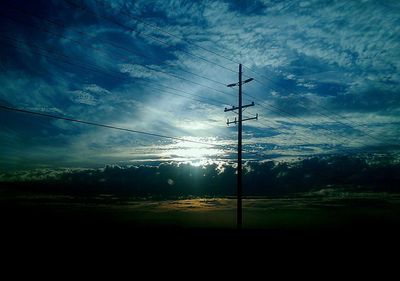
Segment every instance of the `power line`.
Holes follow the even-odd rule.
[[[172,37],[203,50],[209,53],[217,56],[231,62],[235,64],[239,64],[242,63],[226,56],[204,47],[180,36],[178,36],[166,30],[155,25],[151,24],[136,16],[132,15],[132,14],[122,10],[120,10],[121,13],[127,16],[132,19],[133,19],[142,23],[146,26],[159,31]],[[63,1],[68,3],[73,6],[81,7],[82,10],[88,10],[88,9],[81,6],[68,0],[63,0]],[[216,63],[211,61],[206,61],[208,62],[221,67],[230,71],[234,73],[236,73],[236,71],[232,69],[227,68]],[[95,2],[104,4],[104,1],[94,0]],[[242,64],[244,68],[251,70]],[[248,77],[250,76],[243,75],[243,77]],[[199,58],[205,60],[205,58],[201,57]],[[254,70],[253,72],[257,74]]]
[[[230,96],[230,94],[214,88],[183,77],[163,70],[157,69],[154,68],[146,65],[138,64],[139,65],[149,70],[156,72],[162,73],[169,76],[173,77],[177,79],[185,81],[214,91],[220,93]],[[83,46],[87,46],[95,50],[102,51],[102,50],[91,45],[82,43],[81,41],[78,41],[64,36],[59,34],[54,33],[48,30],[41,27],[33,26],[28,26],[35,28],[40,29],[47,33],[60,37],[75,43]],[[2,14],[1,17],[6,17],[10,19],[21,23],[21,21],[17,20],[6,15]],[[67,56],[53,51],[52,52],[62,56]],[[202,76],[200,75],[194,74],[193,72],[190,73],[198,76]],[[224,85],[222,82],[217,82],[220,83]]]
[[[150,85],[150,88],[154,88],[158,90],[162,91],[165,93],[180,96],[189,99],[205,103],[211,103],[207,101],[204,101],[192,98],[193,97],[184,96],[177,93],[168,92],[159,88],[155,87],[153,86],[155,85]],[[224,102],[215,100],[215,102],[216,103],[212,104],[218,106]],[[165,87],[170,88],[177,91],[182,91],[178,89],[177,89],[164,85],[161,86]],[[187,94],[189,95],[193,95],[193,94],[183,91],[182,92]],[[313,144],[307,141],[309,140],[304,139],[303,139],[306,143]],[[80,66],[74,63],[70,63],[75,66]],[[113,77],[116,78],[123,79],[123,77]],[[45,56],[45,57],[52,59],[51,57]],[[107,75],[109,74],[104,74],[100,72],[100,74]],[[94,69],[90,69],[88,70],[94,71]],[[299,135],[305,136],[307,136],[303,134],[301,134]],[[272,109],[272,110],[277,112],[276,110]],[[44,55],[40,53],[39,53],[37,54]],[[201,98],[201,96],[197,96],[200,98]],[[263,106],[262,103],[261,106]],[[64,62],[67,63],[69,62]],[[95,71],[98,72],[100,71]],[[298,134],[300,133],[295,133]]]
[[[204,97],[182,90],[176,88],[161,84],[157,83],[147,84],[146,87],[154,88],[165,93],[183,97],[189,99],[196,101],[215,105],[220,104],[218,105],[224,104],[224,102],[209,98],[206,98],[210,101],[207,101]],[[89,64],[97,68],[88,67],[83,65],[68,61],[56,61],[67,64],[81,68],[85,70],[97,73],[101,75],[104,75],[110,78],[126,81],[127,80],[131,80],[130,77],[121,76],[123,75],[117,72],[118,76],[111,73],[106,73],[96,66]],[[53,54],[71,60],[72,58],[66,55],[42,48],[35,44],[27,44],[28,46],[32,46],[39,50]],[[189,96],[185,96],[180,94],[169,92],[156,87],[153,84],[166,88],[187,94]],[[0,37],[13,41],[18,44],[22,44],[23,42],[18,41],[10,37],[0,36]],[[50,56],[39,52],[33,52],[39,55],[43,56],[52,60],[55,59]],[[0,42],[1,43],[9,45],[18,49],[23,50],[18,46],[5,42]],[[191,97],[192,96],[196,97],[200,99],[198,99]],[[36,69],[33,71],[37,71]]]
[[[311,109],[316,112],[320,115],[332,120],[335,122],[352,129],[353,130],[361,133],[365,136],[367,136],[378,141],[383,142],[389,145],[393,145],[392,143],[379,139],[369,133],[362,130],[355,128],[358,127],[362,127],[366,128],[365,126],[361,125],[356,122],[352,121],[352,122],[356,124],[355,126],[345,123],[330,116],[322,112],[315,108]],[[332,111],[321,105],[319,105],[315,102],[309,98],[305,97],[304,98],[308,101],[328,112],[333,115],[334,115],[338,118],[340,118],[351,121],[346,117]],[[281,86],[266,76],[256,72],[246,67],[246,69],[247,69],[261,76],[269,81],[273,84],[280,88],[283,92],[286,89],[282,86]],[[257,79],[255,79],[255,81],[270,88],[270,89],[280,91],[262,82]],[[302,103],[302,107],[309,111],[311,110],[304,105],[304,101],[299,101]],[[294,90],[293,92],[299,94],[301,94],[299,92]]]
[[[251,97],[255,100],[260,102],[259,105],[266,109],[272,110],[277,113],[284,117],[294,121],[295,122],[294,118],[288,117],[287,118],[288,115],[301,120],[306,123],[310,125],[315,126],[331,133],[338,134],[334,130],[326,128],[322,125],[316,124],[289,112],[272,105],[268,105],[264,104],[264,102],[259,99],[258,99],[251,95],[247,94],[246,95],[250,97]],[[360,144],[364,144],[364,143],[356,139],[350,139],[345,137],[341,133],[341,136],[346,140],[339,140],[339,139],[335,137],[335,139],[340,141],[342,142],[347,140],[348,141],[356,141],[360,143]],[[281,114],[283,113],[284,115]]]
[[[290,113],[287,112],[275,107],[271,106],[269,106],[271,111],[271,109],[279,114],[279,112],[283,112],[287,115],[289,115]],[[88,69],[87,68],[74,63],[71,63],[67,61],[63,62],[69,64],[80,67],[83,67],[84,69]],[[112,76],[115,78],[126,80],[127,79],[126,77]],[[105,75],[109,75],[107,74],[101,73],[100,71],[93,69],[89,69],[90,71],[94,71],[99,72],[99,73]],[[265,108],[269,107],[261,103],[260,105]],[[305,120],[307,122],[313,125],[320,127],[320,125],[314,124],[311,123]],[[322,127],[322,129],[332,132],[332,131]],[[295,115],[292,114],[291,115],[297,118]],[[218,101],[218,103],[223,103],[219,101]],[[172,88],[172,89],[177,90],[179,89],[176,89]],[[44,55],[40,53],[38,53],[41,55]],[[52,57],[44,56],[50,58]],[[256,99],[255,97],[251,96],[252,97]],[[167,92],[165,93],[169,93],[171,92]],[[188,94],[190,93],[184,92]],[[289,118],[287,117],[285,116],[285,118]],[[67,57],[69,56],[64,56]],[[15,39],[14,41],[16,41]],[[153,87],[152,85],[151,87]],[[187,98],[189,98],[188,96]],[[190,99],[192,99],[191,97]],[[291,119],[290,117],[289,119]]]
[[[81,44],[81,42],[68,38],[65,38],[79,44]],[[60,26],[60,25],[60,24],[58,24],[52,21],[47,20],[42,18],[42,19],[57,25]],[[209,78],[199,75],[197,76],[199,76],[203,78],[207,79]],[[218,82],[220,81],[211,80],[218,83],[222,84],[224,83]],[[26,11],[19,9],[18,10],[23,12],[26,13],[27,13]],[[196,75],[198,74],[195,74],[191,72],[188,72],[195,75]],[[61,26],[65,27],[65,25],[62,25]],[[151,70],[155,70],[153,69],[151,68]],[[166,72],[160,71],[164,73]],[[93,48],[92,45],[91,47]],[[33,16],[35,16],[34,14]],[[48,31],[47,29],[46,31]],[[176,77],[175,75],[174,77]],[[261,83],[260,81],[259,83]]]
[[[272,105],[268,105],[264,104],[261,100],[253,96],[246,93],[246,95],[253,98],[255,100],[260,102],[256,104],[266,109],[276,113],[296,123],[298,122],[292,118],[296,118],[302,120],[306,123],[310,125],[315,126],[323,130],[327,131],[331,133],[336,134],[337,133],[333,130],[323,127],[323,125],[316,124],[309,121],[296,115]],[[345,137],[341,135],[346,140],[350,142],[355,141],[361,144],[366,144],[357,139],[353,139]],[[296,132],[294,133],[297,135],[301,135],[310,138],[308,135],[302,133]],[[264,125],[265,126],[273,129],[278,130],[277,128],[271,127],[267,125],[266,126],[264,122],[259,122],[259,123]],[[307,139],[303,138],[304,141],[309,144],[314,145],[314,143],[309,142]],[[344,140],[339,139],[335,137],[337,141],[341,142]],[[259,119],[264,119],[265,117],[260,116]],[[390,146],[396,146],[394,147],[398,146],[393,144]],[[292,117],[287,117],[290,116]],[[269,121],[271,120],[266,120]]]
[[[167,87],[171,89],[185,93],[190,96],[185,96],[181,94],[163,90],[163,89],[158,88],[153,85],[147,85],[146,87],[154,88],[162,92],[163,95],[164,93],[179,96],[188,99],[203,103],[211,104],[215,106],[222,106],[220,105],[224,103],[221,101],[217,101],[215,100],[213,104],[212,101],[208,101],[203,98],[203,100],[193,98],[191,93],[163,85],[161,86]],[[45,55],[41,53],[37,53],[37,54],[42,55],[50,59],[54,59],[52,57],[48,56]],[[12,44],[10,44],[10,45],[16,48],[20,48],[19,47]],[[70,64],[79,67],[80,65],[73,63]],[[112,78],[116,78],[123,79],[123,77],[120,77],[116,76]],[[38,72],[38,69],[34,69],[35,72]],[[201,96],[195,95],[196,96],[200,98],[202,98]],[[107,75],[109,74],[104,74],[100,72],[100,74]],[[90,69],[88,70],[94,71],[94,69]],[[64,63],[68,63],[66,60]],[[4,43],[5,42],[0,42],[0,43]]]
[[[75,66],[80,66],[75,64],[76,63],[70,63]],[[190,93],[180,90],[179,91],[185,92],[184,93],[190,94]],[[179,89],[177,89],[170,87],[168,87],[173,89],[178,91],[178,90]],[[122,79],[122,77],[114,77],[117,78]],[[169,86],[162,85],[163,87],[167,87]],[[262,103],[261,106],[264,106],[262,107],[266,108]],[[306,141],[309,144],[313,145],[313,144]],[[101,72],[97,71],[95,72],[100,72],[98,73],[102,74]],[[186,97],[186,98],[193,99],[193,98]],[[91,69],[89,70],[93,71],[95,70]],[[40,53],[39,53],[37,54],[44,55]],[[302,134],[300,134],[304,136],[306,135]],[[70,62],[66,62],[64,63],[68,63]],[[106,75],[108,74],[104,74],[102,75]],[[169,93],[171,92],[166,92]],[[50,56],[49,58],[51,58]],[[219,100],[218,102],[220,102]],[[274,129],[276,129],[275,127]],[[297,132],[296,134],[298,134]]]
[[[157,94],[161,94],[161,95],[165,93],[168,94],[178,96],[183,98],[188,99],[202,103],[204,103],[215,106],[221,107],[221,104],[225,104],[222,102],[216,102],[211,99],[209,100],[207,100],[203,97],[197,95],[189,94],[192,96],[186,96],[182,94],[171,92],[164,89],[162,89],[150,84],[146,85],[147,88],[152,88],[158,91]],[[193,98],[196,97],[198,98]]]
[[[270,126],[270,124],[267,125],[268,120],[264,117],[260,117],[259,115],[259,119],[258,123],[266,127],[277,131],[281,134],[288,135],[290,135],[287,131],[283,132],[283,130],[275,127]],[[310,142],[310,140],[312,137],[306,134],[299,132],[294,131],[293,134],[297,136],[296,137],[297,139],[301,139],[305,144],[312,145],[317,145],[314,143]],[[267,122],[263,122],[264,119]],[[330,145],[328,142],[327,145]]]
[[[247,94],[246,95],[260,102],[259,105],[266,109],[272,110],[273,111],[286,118],[295,122],[296,122],[292,117],[296,118],[301,120],[310,125],[315,126],[331,133],[333,133],[338,134],[334,130],[323,127],[323,125],[316,124],[289,112],[272,105],[268,105],[264,104],[264,102],[259,99],[258,99],[251,95]],[[341,135],[343,137],[348,141],[356,141],[360,143],[361,144],[365,144],[355,139],[352,140]],[[334,139],[338,140],[340,139],[336,138]],[[287,116],[291,116],[291,117],[287,117]]]
[[[164,135],[153,133],[142,131],[131,129],[118,127],[110,125],[81,120],[65,117],[57,116],[49,114],[37,112],[21,109],[0,105],[0,109],[17,112],[40,116],[50,118],[89,125],[100,127],[117,130],[133,133],[141,134],[156,137],[169,139],[193,143],[206,145],[216,147],[220,147],[225,150],[230,145],[224,145],[209,143],[198,141],[191,140],[172,136]],[[259,156],[265,157],[266,156],[259,153],[248,152],[244,153],[255,154]],[[233,160],[229,158],[225,158],[229,160]],[[353,150],[356,151],[356,149]]]
[[[343,145],[342,143],[340,147],[337,146],[340,144],[330,144],[329,142],[325,142],[324,145],[329,146],[330,146],[330,148],[335,150],[339,152],[346,152],[344,153],[363,151],[363,148],[360,148],[342,147]],[[294,136],[295,134],[297,139],[301,139],[304,141],[305,145],[314,146],[318,148],[320,148],[321,143],[318,144],[314,142],[310,142],[310,138],[312,138],[312,137],[306,134],[294,131]],[[266,119],[266,121],[270,121],[263,117],[259,118],[259,123],[265,127],[278,131],[280,134],[289,135],[291,135],[286,132],[283,132],[283,131],[279,129],[266,124],[266,123],[262,121],[262,119]],[[252,154],[260,156],[266,156],[264,155],[263,155],[259,152],[251,152],[251,154]],[[288,145],[291,146],[298,146],[300,145],[291,144],[293,145]],[[249,152],[244,151],[248,154]],[[279,111],[275,111],[278,112],[279,114]],[[259,105],[261,104],[256,104]]]
[[[63,62],[74,66],[76,66],[81,67],[86,70],[94,71],[100,73],[100,74],[109,76],[109,74],[102,73],[101,71],[94,69],[89,68],[79,65],[75,63],[67,62],[69,61],[65,61]],[[279,113],[279,112],[283,112],[287,115],[291,114],[287,112],[275,107],[271,106],[270,105],[270,110],[272,107],[272,110]],[[125,80],[127,79],[127,77],[113,76],[111,77]],[[310,123],[311,122],[305,121],[307,122],[313,125],[320,127],[320,125]],[[265,108],[267,108],[267,106],[266,106],[261,103],[260,105]],[[327,130],[331,132],[333,132],[332,131],[325,128],[322,129]],[[168,88],[171,88],[178,91],[179,90],[171,87]],[[221,104],[222,103],[224,103],[220,101],[216,101]],[[70,58],[67,56],[63,55],[63,57]],[[182,92],[189,94],[191,94],[187,92],[183,91]],[[298,117],[292,114],[291,115],[297,118]],[[44,55],[40,53],[39,53],[37,54]],[[192,99],[194,98],[191,98],[187,97],[187,98]],[[15,46],[15,45],[10,44],[10,45]],[[52,57],[44,56],[50,58]],[[165,87],[169,87],[164,85],[163,85]],[[39,47],[37,48],[42,49],[44,48],[39,48]],[[255,97],[251,96],[252,97],[256,99]],[[169,93],[171,92],[167,92],[165,93]],[[284,116],[287,118],[289,117]],[[49,50],[44,50],[47,51]],[[177,95],[179,94],[174,94]]]
[[[129,77],[124,77],[121,73],[117,76],[110,72],[107,73],[104,68],[100,68],[96,65],[92,64],[80,64],[71,62],[72,58],[66,55],[59,53],[52,51],[54,50],[45,49],[34,43],[28,43],[16,40],[13,38],[6,36],[1,36],[0,34],[0,38],[13,42],[13,43],[2,41],[0,41],[0,44],[7,45],[12,47],[21,51],[22,52],[27,50],[22,47],[28,46],[34,48],[32,51],[32,49],[28,50],[33,53],[44,57],[51,60],[77,67],[89,72],[93,72],[97,73],[101,75],[108,76],[109,78],[121,80],[128,80]],[[36,67],[31,69],[33,71],[39,74],[43,74]],[[74,77],[82,82],[86,83],[87,81],[83,80],[80,76]],[[57,56],[67,60],[60,60],[54,56]]]
[[[309,124],[320,127],[321,128],[325,130],[327,130],[333,133],[337,133],[335,131],[328,129],[325,128],[320,125],[313,123],[310,122],[291,113],[287,111],[271,105],[270,105],[266,107],[269,107],[275,109],[275,113],[277,111],[282,112],[287,115],[289,115],[302,120]],[[395,144],[389,143],[376,138],[375,137],[370,135],[347,124],[336,120],[325,114],[321,113],[320,114],[342,125],[349,127],[354,130],[360,132],[364,135],[370,136],[373,139],[377,141],[385,143],[392,146],[396,146]],[[248,94],[246,94],[250,97],[261,102],[264,102],[259,99],[255,98],[255,97]],[[361,142],[355,139],[351,141],[358,141],[360,144]],[[265,84],[259,81],[255,79],[255,81],[257,81],[260,83]],[[266,105],[261,104],[265,109]],[[308,110],[305,106],[301,106],[304,108]],[[315,111],[319,112],[318,110]]]
[[[161,85],[162,87],[166,87],[174,90],[182,92],[191,96],[186,96],[176,93],[174,93],[160,89],[151,85],[150,84],[150,88],[154,88],[165,93],[174,95],[182,97],[204,103],[211,104],[211,102],[209,101],[197,99],[193,98],[191,93],[181,90],[171,87],[165,85]],[[214,100],[214,106],[219,106],[224,103],[221,101]],[[68,61],[64,61],[64,63],[67,63],[79,67],[80,65],[73,63],[69,63]],[[88,69],[89,70],[99,72],[100,74],[107,75],[109,74],[106,74],[102,73],[97,70],[93,69]],[[125,79],[125,77],[113,76],[113,78],[124,79]],[[17,48],[19,47],[12,44],[9,44],[12,46]],[[203,99],[205,98],[194,94],[196,96]],[[45,55],[45,57],[52,59],[51,57]],[[42,53],[38,53],[36,54],[43,55]],[[33,71],[37,71],[36,67]],[[84,67],[85,70],[88,68]],[[5,42],[0,42],[0,43],[4,43]],[[148,85],[145,87],[149,87]]]
[[[174,34],[154,25],[150,24],[143,20],[131,14],[121,10],[121,13],[126,15],[131,18],[142,23],[147,26],[151,28],[162,32],[163,33],[187,43],[201,49],[232,62],[236,64],[240,63],[226,56],[220,54],[207,48],[205,48],[199,45],[181,37]],[[364,131],[355,128],[355,127],[343,122],[337,120],[332,118],[332,117],[322,113],[318,111],[315,111],[320,113],[324,116],[344,126],[346,126],[354,130],[358,131],[367,136],[376,140],[382,141],[374,136]],[[256,74],[268,79],[267,77],[252,69],[244,65],[242,66],[247,69]],[[325,108],[324,110],[347,120],[347,118],[337,114]],[[81,6],[68,0],[64,0],[72,5],[77,6]],[[102,1],[94,0],[98,3]],[[255,80],[262,84],[264,84],[257,80]],[[152,36],[149,36],[155,39],[157,39]],[[233,70],[229,69],[230,71],[234,72]],[[391,143],[385,143],[392,145]],[[308,100],[315,103],[309,99]],[[323,108],[322,106],[319,107]],[[159,39],[156,40],[159,41]]]
[[[153,29],[155,29],[162,32],[163,33],[182,41],[194,46],[198,48],[218,56],[230,61],[236,64],[241,64],[223,55],[217,53],[191,41],[183,38],[165,30],[157,26],[150,24],[147,22],[123,10],[120,10],[121,13],[129,17],[130,18],[140,22],[149,27]],[[95,2],[104,4],[104,1],[94,0]],[[231,71],[235,72],[234,70]]]
[[[152,69],[152,70],[157,71],[157,70]],[[246,66],[246,68],[247,68],[247,67]],[[203,76],[203,78],[204,78],[204,77]],[[214,90],[215,90],[215,89],[214,88]],[[337,122],[337,121],[336,120],[336,122]]]
[[[100,127],[117,130],[133,133],[141,134],[160,138],[164,138],[169,139],[181,141],[205,145],[217,147],[221,147],[225,148],[228,145],[222,145],[191,140],[186,139],[178,137],[159,134],[142,131],[131,129],[119,127],[98,123],[87,121],[66,117],[64,117],[43,113],[11,107],[0,105],[0,109],[17,112],[40,116],[72,122]]]
[[[221,106],[221,104],[225,104],[225,102],[211,98],[206,98],[202,96],[179,89],[166,85],[152,82],[151,84],[147,84],[146,87],[155,89],[164,93],[182,97],[187,99],[209,104],[216,106]],[[116,76],[111,73],[107,73],[103,72],[99,67],[89,64],[97,68],[90,68],[86,66],[72,62],[68,61],[61,61],[57,60],[58,63],[63,63],[81,68],[85,70],[97,73],[101,75],[104,75],[110,78],[121,80],[131,80],[131,78],[120,75]],[[28,46],[32,46],[40,50],[54,54],[62,57],[68,59],[73,59],[67,55],[61,54],[57,54],[53,51],[42,48],[35,44],[27,44]],[[0,42],[0,44],[6,44],[11,46],[22,51],[24,51],[21,47],[7,42]],[[22,44],[22,43],[12,38],[5,36],[0,36],[0,37],[14,42],[17,44]],[[48,55],[38,52],[33,51],[33,53],[43,56],[51,60],[55,59]],[[188,95],[187,96],[180,94],[171,92],[161,88],[169,89]],[[86,83],[86,82],[78,76],[74,77],[83,82]],[[32,71],[39,72],[35,67]],[[155,87],[158,85],[162,88]]]
[[[301,139],[304,141],[304,145],[311,146],[325,150],[325,149],[329,149],[345,153],[363,151],[365,152],[365,148],[361,148],[361,147],[357,148],[353,147],[343,147],[343,143],[334,144],[330,144],[329,142],[320,143],[310,142],[310,139],[314,137],[301,133],[294,131],[294,135],[296,136],[296,139]],[[282,130],[277,129],[279,128],[272,127],[268,125],[264,122],[261,121],[259,116],[259,123],[264,126],[276,130],[282,134],[291,135],[287,132],[283,133]],[[323,148],[319,147],[322,145],[329,146],[329,148]],[[298,146],[300,145],[293,144],[291,145],[288,146]],[[254,153],[256,154],[261,156],[261,154],[259,153]]]
[[[67,28],[67,26],[66,25],[45,17],[40,15],[34,14],[27,11],[19,8],[17,7],[9,7],[11,6],[7,7],[10,8],[20,12],[24,14],[47,22],[62,28]],[[146,58],[153,60],[154,58],[147,55],[141,52],[136,51],[114,43],[109,41],[107,41],[107,43],[117,49],[130,53]],[[187,70],[180,67],[180,71],[196,76],[215,83],[225,86],[225,84],[221,82],[205,76]],[[86,37],[92,36],[89,33],[78,30],[73,30],[76,32]],[[68,38],[65,38],[65,37],[59,34],[55,35],[69,40],[74,41],[77,43],[81,43],[82,42],[78,41]],[[44,31],[54,35],[54,33],[48,30]],[[13,19],[11,20],[15,20],[17,19]]]
[[[182,92],[190,96],[186,96],[182,94],[171,92],[161,88],[159,88],[152,84],[149,84],[145,86],[148,88],[152,88],[157,90],[161,92],[158,94],[168,94],[178,96],[184,98],[202,103],[205,103],[210,104],[216,106],[222,106],[220,105],[225,103],[221,101],[217,101],[213,99],[206,100],[204,97],[191,93],[171,87],[165,85],[157,84],[162,86],[163,87],[168,88],[177,91]],[[61,61],[61,63],[64,63],[83,68],[83,69],[98,73],[102,75],[108,75],[110,74],[103,73],[100,71],[95,69],[91,69],[87,68],[84,66],[66,61]],[[50,59],[54,59],[53,58],[49,56],[39,52],[33,52],[35,53]],[[20,47],[15,45],[4,42],[0,42],[1,45],[1,43],[9,45],[14,47],[18,49],[20,49]],[[112,78],[127,80],[129,78],[121,77],[115,77],[109,76]],[[78,76],[74,77],[77,78],[82,81],[80,82],[86,83],[86,81],[85,81]],[[31,70],[35,71],[33,72],[39,73],[38,69],[35,68]],[[197,99],[192,97],[192,96],[197,97],[199,98]],[[8,40],[12,38],[7,38]],[[2,37],[1,35],[0,38]]]
[[[19,11],[27,15],[35,17],[40,19],[41,20],[45,21],[63,28],[67,28],[68,27],[64,24],[60,23],[57,22],[39,15],[30,13],[22,9],[20,9],[16,7],[11,7],[11,8]],[[134,51],[109,41],[106,42],[115,48],[118,49],[144,57],[150,59],[154,59],[149,56],[146,55],[141,52]],[[209,81],[220,84],[225,86],[225,83],[209,78],[203,75],[198,74],[181,68],[180,70],[187,73],[191,74]],[[45,30],[41,29],[44,31],[63,38],[74,42],[77,43],[81,44],[81,42],[68,38],[65,37],[59,34],[56,34],[47,30],[48,29]],[[161,86],[168,88],[169,88],[189,94],[195,96],[197,96],[195,94],[186,92],[181,90],[175,89],[169,86],[163,85]],[[75,30],[75,32],[85,36],[90,36],[90,34],[79,30]],[[225,102],[217,101],[219,104],[223,104]],[[210,98],[209,98],[207,99],[214,100]],[[15,19],[10,18],[10,19],[15,20]],[[96,48],[94,47],[92,46],[92,48]],[[184,97],[186,96],[181,96]],[[195,100],[197,99],[192,99]]]
[[[97,17],[100,17],[109,21],[116,25],[120,26],[129,31],[133,31],[136,32],[136,30],[135,29],[125,25],[121,23],[110,17],[107,17],[103,15],[97,14],[92,11],[87,7],[78,4],[68,0],[62,0],[65,2],[71,6],[72,6],[83,11],[89,12],[90,13]],[[192,53],[185,50],[179,50],[182,52],[188,55],[204,61],[211,64],[215,65],[231,72],[236,73],[236,71],[214,62],[203,57]],[[170,43],[166,42],[155,37],[147,34],[146,34],[141,33],[137,35],[144,37],[149,38],[160,43],[164,45],[171,46],[172,46]]]
[[[312,144],[308,142],[308,144],[314,145]],[[190,97],[185,97],[188,98]],[[171,94],[173,94],[172,92]],[[183,95],[182,97],[184,97]],[[190,99],[192,99],[191,97]],[[274,129],[276,129],[275,127]],[[296,134],[298,134],[297,132]],[[179,96],[180,96],[180,95],[179,94]],[[303,134],[303,136],[304,136],[304,135]],[[306,142],[307,142],[307,141],[306,140]]]
[[[225,56],[203,47],[195,43],[189,41],[181,37],[177,36],[154,25],[148,23],[143,20],[128,13],[124,11],[121,11],[121,13],[126,15],[136,20],[141,22],[147,26],[160,31],[173,37],[179,39],[199,48],[200,48],[208,52],[218,56],[235,63],[239,65],[239,62],[237,62]],[[381,141],[374,136],[364,131],[357,129],[350,125],[337,120],[332,118],[332,117],[320,112],[321,111],[315,110],[323,116],[333,120],[334,121],[344,126],[346,126],[352,129],[360,132],[365,135],[377,140]],[[269,79],[267,77],[243,65],[243,67],[249,70],[254,73],[259,75],[267,79]],[[329,112],[332,114],[337,115],[341,118],[346,119],[348,119],[331,111],[321,106],[320,107]],[[264,85],[266,85],[265,84],[257,80],[256,81],[258,82]],[[314,103],[315,104],[311,99],[307,99],[310,101]],[[99,3],[100,1],[98,0],[94,0]],[[385,142],[388,144],[392,145],[393,144]],[[273,81],[270,82],[274,83]]]
[[[305,145],[314,146],[318,148],[321,144],[321,143],[318,144],[314,142],[309,142],[312,137],[306,134],[299,132],[294,131],[294,135],[296,136],[296,139],[301,139],[304,143]],[[329,146],[335,149],[336,151],[348,153],[349,152],[362,151],[362,148],[360,148],[338,147],[338,144],[330,144],[329,142],[325,142],[324,145]],[[266,117],[259,117],[259,122],[256,122],[264,126],[263,128],[269,128],[275,130],[279,132],[279,134],[286,135],[291,135],[287,132],[283,132],[282,130],[275,127],[271,127],[268,123],[268,126],[267,123],[262,121],[263,118],[267,121],[270,121],[265,118]],[[262,157],[266,156],[262,154],[259,152],[252,152],[251,153]],[[291,146],[298,146],[300,145],[291,144],[293,145],[288,145]],[[246,153],[250,153],[250,152],[246,151],[244,152]],[[275,112],[279,113],[279,110]],[[248,142],[246,145],[250,145]],[[286,115],[285,118],[287,118]],[[256,104],[259,105],[261,104]]]
[[[93,72],[116,79],[121,80],[127,80],[127,77],[123,76],[121,75],[123,74],[117,73],[120,75],[115,75],[111,72],[107,73],[102,70],[96,66],[94,67],[96,68],[89,67],[86,65],[79,64],[66,60],[60,62],[71,65],[86,70],[84,71],[89,71]],[[24,44],[28,46],[30,46],[42,51],[67,59],[71,60],[72,58],[66,55],[52,51],[53,50],[48,50],[39,46],[39,45],[22,42],[6,36],[0,36],[0,37],[14,42],[21,45]],[[5,42],[1,42],[2,44],[6,44],[19,49],[23,50],[20,45],[20,47],[11,43]],[[50,56],[40,52],[33,52],[35,53],[50,59],[55,59]],[[93,64],[90,65],[93,66]]]

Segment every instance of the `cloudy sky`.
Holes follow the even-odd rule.
[[[193,1],[161,0],[157,1],[49,0],[45,1],[2,1],[0,12],[0,105],[15,108],[219,145],[212,146],[144,135],[80,124],[0,109],[0,169],[5,170],[47,167],[98,167],[107,164],[156,163],[173,160],[200,163],[207,161],[226,161],[235,159],[236,126],[226,126],[226,119],[235,119],[235,112],[224,112],[224,108],[237,105],[237,88],[227,88],[226,84],[238,82],[238,63],[243,63],[243,77],[256,79],[244,86],[244,103],[256,102],[244,111],[245,118],[259,113],[259,120],[246,122],[244,128],[245,158],[255,160],[360,151],[394,152],[400,135],[400,73],[400,1],[377,1],[273,1],[269,0],[217,1]]]

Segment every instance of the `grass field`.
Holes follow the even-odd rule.
[[[2,190],[1,195],[1,218],[3,222],[11,225],[16,224],[21,227],[25,225],[31,227],[35,225],[43,227],[51,225],[60,227],[67,226],[99,226],[111,224],[131,228],[163,228],[186,229],[235,229],[236,199],[232,198],[179,198],[160,200],[148,198],[138,198],[120,197],[109,194],[100,194],[89,197],[42,193],[11,192]],[[348,229],[378,225],[382,227],[395,227],[400,226],[400,195],[387,193],[324,191],[325,192],[299,194],[294,196],[269,198],[261,197],[253,197],[244,199],[244,229],[250,229],[292,230],[323,229]]]
[[[1,190],[0,205],[1,238],[5,247],[10,247],[12,253],[17,253],[15,249],[34,254],[40,252],[44,246],[55,254],[66,250],[71,251],[86,249],[95,252],[105,249],[122,252],[143,250],[148,255],[148,249],[174,251],[195,248],[199,251],[209,251],[215,249],[235,250],[234,245],[241,245],[241,250],[257,252],[261,248],[281,253],[281,249],[300,249],[299,253],[307,252],[312,248],[328,253],[335,251],[340,253],[347,249],[356,249],[357,254],[373,249],[394,251],[399,244],[400,224],[400,194],[361,192],[353,193],[335,191],[299,194],[295,196],[269,198],[253,197],[244,199],[244,229],[240,231],[235,230],[236,208],[236,200],[232,198],[177,198],[161,200],[149,198],[136,198],[120,197],[109,194],[99,194],[95,196],[77,196],[58,194],[21,192]]]

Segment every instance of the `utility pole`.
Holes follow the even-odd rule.
[[[238,113],[238,121],[236,118],[232,121],[227,120],[227,125],[234,124],[238,124],[238,145],[237,176],[237,229],[242,229],[243,220],[242,203],[242,196],[243,192],[242,183],[242,122],[250,120],[258,119],[258,113],[255,117],[247,118],[243,119],[242,117],[243,109],[254,105],[254,101],[253,103],[242,106],[242,85],[249,82],[253,80],[253,78],[250,78],[242,82],[242,64],[239,64],[239,82],[237,83],[226,85],[229,87],[239,86],[238,101],[238,107],[233,106],[230,108],[225,108],[224,112],[233,111],[238,110],[237,115]]]

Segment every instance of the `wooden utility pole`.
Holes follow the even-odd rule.
[[[237,228],[241,230],[243,223],[242,198],[243,191],[242,182],[242,122],[250,120],[258,119],[258,114],[254,117],[244,119],[242,118],[243,108],[254,106],[254,101],[250,104],[242,106],[242,85],[249,82],[253,80],[253,78],[250,78],[242,82],[242,64],[239,64],[239,82],[237,83],[226,85],[229,87],[239,86],[238,101],[238,107],[232,106],[232,108],[225,108],[224,112],[238,110],[238,121],[236,118],[232,121],[227,120],[227,125],[234,124],[238,124],[238,139],[237,172]]]

